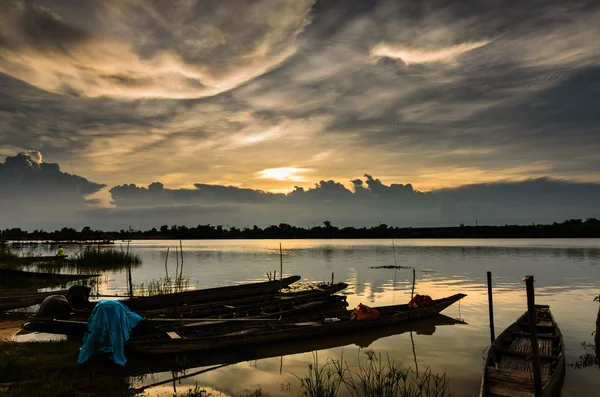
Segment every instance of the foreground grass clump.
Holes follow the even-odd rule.
[[[0,383],[2,387],[0,393],[4,396],[29,396],[33,397],[98,395],[116,397],[130,397],[129,384],[124,368],[112,365],[106,362],[92,361],[83,365],[78,365],[76,361],[81,341],[52,342],[0,343]]]
[[[190,279],[183,277],[177,277],[174,279],[168,276],[164,277],[161,277],[157,279],[153,279],[134,286],[136,292],[136,296],[150,296],[182,292],[188,290]]]
[[[113,249],[112,248],[104,249],[90,247],[86,247],[82,252],[76,253],[73,257],[66,260],[65,263],[85,267],[99,269],[114,269],[130,265],[135,266],[141,265],[142,261],[140,256],[126,251]]]
[[[325,365],[319,368],[317,355],[315,356],[314,363],[309,365],[309,372],[307,376],[300,378],[302,396],[309,397],[336,397],[343,385],[353,397],[446,397],[451,396],[446,375],[439,375],[433,374],[428,367],[424,373],[420,374],[411,368],[406,368],[387,357],[386,361],[382,360],[381,356],[369,351],[365,360],[359,359],[358,366],[350,366],[342,360],[328,359]]]

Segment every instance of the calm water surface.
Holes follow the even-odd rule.
[[[434,372],[447,372],[454,396],[478,396],[484,351],[489,345],[489,324],[487,306],[486,270],[493,271],[496,335],[526,310],[526,297],[523,276],[533,274],[536,278],[536,303],[549,304],[565,338],[567,363],[575,362],[584,352],[581,341],[592,342],[598,305],[592,298],[600,293],[600,239],[572,239],[520,240],[500,239],[478,240],[453,239],[449,240],[395,240],[395,257],[390,240],[283,240],[283,268],[286,275],[298,274],[308,281],[330,281],[333,272],[336,281],[348,282],[348,301],[351,307],[361,302],[372,306],[405,303],[409,301],[412,278],[411,270],[370,269],[371,266],[398,265],[416,267],[416,293],[429,294],[435,299],[463,292],[468,297],[442,312],[447,316],[464,320],[468,324],[428,326],[425,330],[379,338],[368,345],[369,337],[361,343],[362,352],[356,344],[318,351],[319,360],[343,357],[351,366],[366,349],[380,352],[414,367],[416,362],[421,371],[428,366]],[[227,240],[223,241],[184,241],[184,275],[190,278],[191,285],[203,288],[253,281],[265,281],[267,272],[279,269],[279,240]],[[196,384],[232,395],[259,387],[270,396],[291,396],[299,394],[299,382],[295,375],[304,376],[314,356],[313,352],[242,363],[183,380],[176,385],[178,392]],[[132,271],[134,284],[165,276],[166,248],[170,247],[168,271],[175,275],[175,241],[141,241],[131,243],[130,250],[142,256],[143,266]],[[600,387],[600,369],[594,367],[578,370],[568,367],[562,396],[596,396]],[[99,288],[100,293],[126,293],[126,271],[105,274]],[[148,390],[148,395],[172,396],[173,383]],[[151,375],[138,382],[139,386],[171,378],[170,372]],[[76,249],[67,249],[67,254],[74,253]]]

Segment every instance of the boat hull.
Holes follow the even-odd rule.
[[[312,338],[358,331],[381,327],[436,315],[467,295],[457,294],[451,297],[435,300],[432,306],[414,309],[408,309],[407,305],[377,307],[381,315],[379,319],[363,320],[350,320],[351,311],[345,311],[338,315],[341,321],[328,323],[323,321],[306,326],[291,322],[284,323],[272,330],[259,329],[258,331],[248,328],[228,334],[221,334],[196,336],[193,332],[183,334],[176,340],[167,335],[154,335],[150,337],[131,338],[127,346],[133,351],[151,354],[175,354],[193,351],[204,351],[239,346],[246,346],[294,340],[304,338]]]
[[[534,397],[532,376],[526,366],[527,355],[531,353],[531,343],[529,339],[527,313],[524,313],[518,320],[503,331],[489,348],[485,364],[480,391],[480,397],[520,397],[528,395]],[[560,397],[565,375],[565,361],[563,336],[550,311],[548,306],[536,305],[538,316],[536,324],[541,357],[543,392],[543,397]]]

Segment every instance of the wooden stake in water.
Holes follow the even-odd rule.
[[[283,260],[282,245],[280,241],[280,292],[282,289],[282,284],[283,266]]]
[[[182,279],[183,269],[183,253],[182,242],[180,239],[180,247],[181,265],[179,278]]]
[[[179,272],[179,261],[178,248],[179,247],[175,246],[176,254],[176,267],[175,278],[177,279]]]
[[[413,275],[412,289],[411,294],[411,300],[414,297],[414,293],[416,277],[416,272],[414,268],[412,269]]]
[[[165,261],[165,266],[166,278],[168,278],[168,265],[167,267],[169,252],[169,247],[167,247],[167,249]]]
[[[129,259],[129,247],[131,238],[129,240],[127,243],[127,260],[129,260],[128,271],[128,275],[129,293],[129,297],[132,298],[133,298],[133,292],[132,275],[131,262]]]
[[[491,271],[488,271],[487,274],[488,298],[489,308],[490,333],[491,343],[494,343],[495,339],[494,321],[493,310],[492,286],[492,275]]]
[[[534,386],[535,397],[543,397],[542,378],[541,371],[539,347],[537,335],[537,315],[535,306],[534,283],[534,276],[526,276],[524,280],[526,284],[527,294],[528,318],[532,350],[530,358],[533,366]]]

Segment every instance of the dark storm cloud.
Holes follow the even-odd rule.
[[[96,193],[107,185],[92,182],[82,177],[62,172],[58,164],[43,162],[41,153],[34,151],[29,151],[7,157],[5,161],[0,164],[0,205],[3,225],[7,226],[36,228],[46,225],[51,224],[57,227],[59,222],[76,223],[83,221],[81,212],[89,209],[88,205],[93,205],[95,200],[87,200],[86,196]]]
[[[113,187],[111,191],[118,213],[123,215],[143,212],[149,216],[144,222],[146,226],[175,215],[179,222],[192,225],[201,221],[241,226],[254,223],[262,225],[285,222],[302,225],[328,219],[339,225],[369,225],[382,222],[394,225],[413,226],[454,225],[478,219],[481,224],[548,222],[570,218],[594,217],[600,215],[600,184],[588,183],[576,183],[542,178],[518,182],[504,182],[467,185],[456,188],[438,190],[426,193],[415,191],[410,184],[387,184],[366,174],[364,179],[353,180],[354,192],[346,188],[340,183],[333,181],[322,181],[310,189],[298,188],[286,195],[228,186],[197,184],[195,189],[166,189],[159,183],[154,183],[147,188],[130,185]],[[213,214],[209,213],[211,208],[219,210]]]

